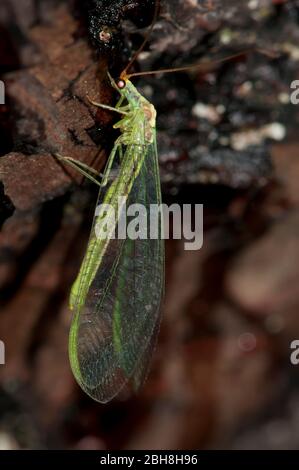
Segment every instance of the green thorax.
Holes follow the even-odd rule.
[[[154,137],[154,130],[156,126],[156,111],[153,105],[141,95],[131,81],[127,80],[125,88],[119,90],[120,94],[128,102],[128,114],[113,127],[120,129],[122,133],[122,142],[126,145],[130,144],[141,145],[145,145],[153,143]]]

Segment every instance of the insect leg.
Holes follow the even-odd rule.
[[[123,148],[121,144],[119,150],[119,156],[121,162],[123,158]]]
[[[102,185],[103,184],[90,174],[91,173],[99,177],[99,176],[103,178],[103,175],[99,173],[95,170],[82,162],[79,161],[70,157],[65,157],[59,154],[55,154],[56,158],[64,163],[66,163],[79,172],[91,181],[101,187]]]
[[[116,107],[117,109],[121,107],[122,104],[125,99],[125,96],[122,95],[116,105]]]
[[[75,165],[88,171],[96,176],[103,176],[103,175],[95,170],[91,167],[84,163],[71,157],[65,157],[59,154],[55,154],[55,156],[59,159],[63,161],[66,161],[66,163],[72,162]]]
[[[118,150],[122,152],[122,149],[120,144],[116,144],[113,148],[109,157],[109,158],[105,171],[101,186],[106,186],[107,184],[109,179],[109,175],[113,164],[114,158]]]
[[[112,107],[101,103],[96,102],[90,99],[87,94],[87,99],[88,99],[90,103],[97,107],[101,107],[101,108],[116,112],[123,115],[128,115],[128,112],[123,110],[124,109]]]

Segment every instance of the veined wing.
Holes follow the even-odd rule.
[[[124,386],[130,383],[133,388],[138,388],[145,377],[149,362],[149,356],[153,349],[160,321],[160,305],[164,287],[164,246],[161,239],[147,239],[130,240],[109,239],[105,248],[105,256],[102,256],[102,245],[98,255],[102,257],[90,283],[84,302],[77,301],[70,334],[70,360],[75,377],[83,389],[93,398],[101,402],[107,402],[117,395]],[[137,177],[131,176],[131,188],[127,195],[127,208],[131,204],[143,204],[149,214],[151,204],[161,204],[160,184],[156,145],[154,143],[143,148],[144,153]],[[137,145],[127,146],[122,160],[126,162],[126,154],[136,152]],[[122,196],[127,186],[119,185],[118,196]],[[93,250],[99,249],[92,232],[90,243],[94,243]],[[85,268],[87,278],[90,272],[90,262]],[[84,282],[84,264],[82,273],[80,283]]]

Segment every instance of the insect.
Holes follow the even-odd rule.
[[[150,358],[155,344],[160,322],[160,309],[164,287],[164,243],[161,236],[156,239],[119,239],[108,236],[100,240],[97,236],[97,228],[102,218],[101,214],[95,215],[86,253],[78,276],[72,288],[70,298],[70,308],[74,311],[69,338],[69,355],[72,370],[77,381],[84,391],[94,399],[102,403],[108,402],[120,392],[122,388],[129,384],[135,391],[141,385],[147,373]],[[94,105],[115,111],[121,118],[113,127],[121,131],[108,159],[101,184],[100,197],[105,192],[102,203],[111,207],[111,213],[118,210],[119,197],[128,206],[134,203],[143,204],[148,210],[151,204],[161,205],[161,194],[156,139],[156,111],[153,105],[142,96],[131,82],[127,73],[128,66],[121,75],[119,80],[115,81],[110,77],[111,85],[120,93],[120,99],[114,108],[91,101]],[[90,169],[83,164],[72,159],[56,155],[63,161],[71,165],[96,182],[96,178],[90,176]],[[116,158],[120,162],[117,176],[109,183],[111,169]],[[162,228],[162,215],[158,223]]]
[[[154,239],[118,239],[111,236],[117,222],[111,226],[107,237],[97,238],[97,228],[102,222],[102,212],[95,215],[85,256],[78,276],[72,288],[70,299],[70,307],[74,311],[69,338],[69,353],[72,370],[77,381],[84,391],[98,402],[105,403],[117,396],[124,387],[129,386],[135,390],[139,388],[146,377],[160,324],[160,310],[164,288],[164,243],[161,236]],[[128,205],[140,203],[148,210],[152,204],[161,205],[161,194],[156,139],[156,111],[153,105],[141,95],[131,81],[131,77],[150,74],[155,72],[147,72],[128,74],[129,69],[147,41],[148,36],[118,80],[114,81],[109,74],[111,85],[120,93],[120,98],[115,108],[92,101],[93,105],[114,111],[120,115],[120,120],[113,126],[121,132],[113,147],[104,172],[99,199],[111,208],[108,220],[118,208],[119,197]],[[99,181],[89,173],[96,173],[85,165],[70,158],[58,156],[63,161],[70,164],[99,185]],[[115,160],[119,160],[118,174],[110,183],[111,170]],[[162,72],[182,71],[200,67],[198,63],[194,66],[162,70]],[[157,1],[153,23],[148,34],[149,35],[157,18],[158,6]],[[164,225],[160,213],[159,229]]]

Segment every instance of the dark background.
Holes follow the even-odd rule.
[[[218,59],[244,50],[238,57],[205,70],[146,78],[133,81],[158,110],[158,141],[164,202],[204,203],[204,247],[198,252],[184,251],[182,241],[166,242],[166,292],[161,330],[149,377],[138,396],[123,395],[106,406],[90,400],[77,386],[69,369],[67,341],[71,315],[68,309],[68,292],[79,268],[86,244],[96,198],[96,189],[57,163],[52,154],[56,152],[80,159],[100,170],[116,136],[111,130],[114,116],[107,112],[97,111],[86,101],[86,94],[112,105],[116,100],[105,75],[108,68],[116,77],[143,39],[145,27],[152,23],[153,1],[115,1],[2,0],[0,7],[0,70],[7,89],[6,106],[0,106],[0,338],[6,344],[6,364],[0,367],[0,449],[34,448],[95,449],[298,448],[299,424],[298,368],[290,363],[290,343],[299,337],[299,218],[298,108],[290,103],[290,83],[298,77],[299,43],[299,2],[295,0],[231,0],[162,0],[159,18],[147,45],[134,70],[159,69]]]

